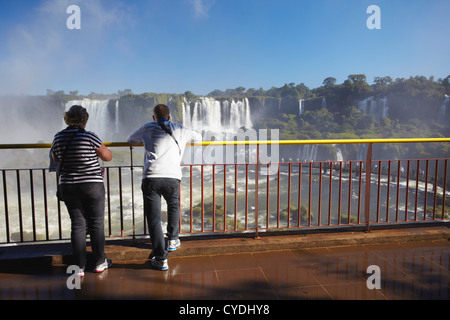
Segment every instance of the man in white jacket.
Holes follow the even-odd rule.
[[[186,143],[192,140],[200,142],[202,138],[200,134],[181,125],[170,121],[170,110],[166,105],[158,104],[154,109],[153,121],[145,124],[129,136],[127,141],[132,144],[143,144],[145,148],[143,178],[141,186],[144,198],[144,211],[147,218],[153,250],[152,266],[160,270],[168,270],[167,260],[169,251],[175,251],[180,245],[179,236],[179,186],[182,176],[181,163]],[[167,234],[168,242],[167,247],[161,225],[161,194],[167,202],[168,216]]]

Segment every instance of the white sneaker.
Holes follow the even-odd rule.
[[[154,256],[151,261],[151,265],[155,268],[162,271],[168,270],[168,266],[167,259],[163,260],[156,260],[156,259]]]
[[[168,251],[175,251],[179,246],[180,248],[180,240],[178,239],[174,240],[169,240],[168,243]]]
[[[96,266],[95,271],[97,273],[103,272],[104,270],[108,268],[112,265],[112,261],[109,259],[105,259],[105,262],[101,264]]]

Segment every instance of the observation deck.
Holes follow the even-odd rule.
[[[203,299],[226,300],[268,299],[272,300],[307,299],[449,299],[449,260],[450,252],[448,159],[373,159],[374,145],[381,144],[449,143],[450,138],[424,139],[311,140],[303,141],[209,141],[189,145],[194,155],[196,149],[204,153],[206,148],[233,148],[243,147],[246,155],[243,162],[183,163],[183,179],[180,185],[180,224],[182,247],[169,255],[169,272],[151,270],[148,263],[151,247],[143,214],[140,190],[141,161],[142,147],[120,142],[105,143],[124,163],[105,167],[106,207],[105,214],[106,250],[113,263],[112,269],[99,275],[87,271],[80,290],[68,290],[66,269],[70,262],[70,220],[63,204],[55,200],[56,176],[45,167],[1,168],[0,257],[0,299]],[[366,159],[322,161],[268,160],[267,154],[283,146],[295,147],[303,144],[366,145]],[[49,144],[0,144],[0,151],[23,150],[36,156],[48,157]],[[367,285],[370,275],[366,269],[372,265],[380,266],[381,273],[381,289],[369,289]]]

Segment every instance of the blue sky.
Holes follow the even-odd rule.
[[[46,89],[67,91],[78,90],[81,94],[98,93],[112,93],[128,88],[135,92],[183,93],[188,90],[201,96],[215,90],[239,87],[268,89],[273,86],[280,87],[287,83],[303,83],[310,88],[320,87],[326,77],[335,77],[340,84],[351,74],[365,73],[370,84],[376,76],[406,77],[421,75],[443,78],[450,74],[450,1],[444,0],[201,0],[140,0],[130,1],[108,0],[1,0],[0,5],[0,94],[46,94]],[[81,30],[69,30],[65,24],[70,15],[66,13],[67,6],[79,5],[81,12]],[[369,30],[365,22],[372,15],[365,12],[370,5],[378,5],[381,11],[381,30]]]

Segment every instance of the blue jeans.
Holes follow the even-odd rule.
[[[141,187],[144,199],[144,210],[148,225],[153,248],[153,254],[157,260],[164,260],[168,258],[168,253],[161,224],[161,196],[163,196],[167,204],[168,215],[167,236],[169,240],[174,240],[178,239],[179,231],[179,180],[171,178],[143,178]]]
[[[81,268],[85,268],[86,264],[86,225],[89,232],[91,244],[95,265],[98,265],[104,262],[106,257],[104,251],[105,245],[104,222],[105,196],[105,189],[103,183],[82,183],[78,184],[61,184],[61,191],[63,198],[71,219],[71,240],[73,253],[74,263]]]

